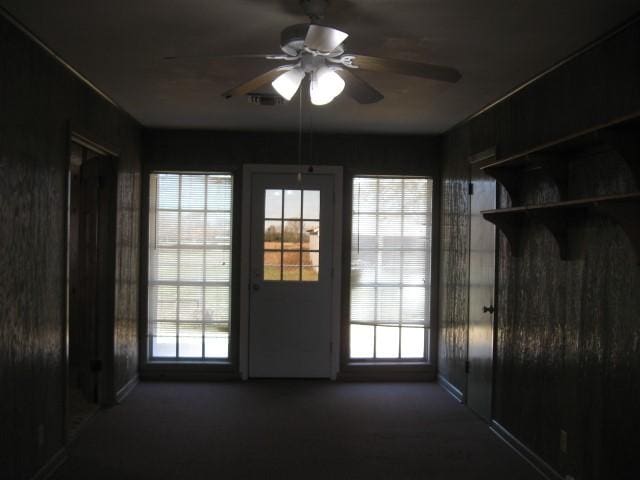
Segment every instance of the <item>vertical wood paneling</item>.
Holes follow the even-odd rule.
[[[581,479],[632,479],[640,476],[633,439],[640,426],[637,407],[640,403],[640,268],[632,247],[619,226],[604,217],[592,216],[577,233],[585,254],[578,260],[560,261],[556,242],[542,226],[528,223],[523,229],[522,256],[512,258],[507,241],[501,233],[499,243],[494,408],[494,418],[559,472]],[[446,135],[443,170],[441,321],[440,373],[457,386],[465,385],[457,353],[464,349],[465,335],[450,332],[452,324],[462,331],[466,324],[464,285],[468,253],[455,236],[467,234],[468,197],[463,187],[465,149],[474,152],[495,141],[499,155],[505,157],[640,110],[640,58],[637,54],[640,28],[638,23],[560,68],[490,110]],[[614,150],[601,149],[595,152],[564,154],[569,163],[569,193],[572,198],[631,192],[639,189],[629,169]],[[527,171],[522,178],[524,203],[535,203],[559,200],[558,188],[542,177]],[[568,454],[560,452],[560,429],[568,433]],[[508,195],[502,190],[502,206],[509,206]],[[495,125],[497,135],[489,127]]]
[[[28,479],[63,446],[65,288],[66,208],[66,177],[70,125],[99,143],[103,142],[119,152],[117,258],[116,378],[119,385],[127,381],[136,371],[137,273],[137,252],[139,197],[140,145],[138,125],[88,88],[5,19],[0,17],[0,253],[0,408],[0,478]]]
[[[463,393],[466,389],[465,363],[467,356],[468,299],[469,265],[470,200],[468,192],[470,177],[470,170],[468,162],[469,150],[469,136],[467,131],[457,131],[446,137],[444,148],[444,161],[441,174],[442,195],[441,206],[441,235],[439,321],[439,340],[438,367],[440,375]]]

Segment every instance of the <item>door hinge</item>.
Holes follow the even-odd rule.
[[[471,361],[467,360],[465,362],[465,372],[466,374],[470,373],[470,362]]]
[[[473,195],[474,193],[474,186],[473,182],[469,182],[468,187],[468,193],[469,195]]]

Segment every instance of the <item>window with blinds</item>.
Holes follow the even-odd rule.
[[[168,360],[173,359],[227,359],[229,354],[229,336],[231,289],[232,176],[227,174],[197,174],[157,173],[150,175],[148,304],[148,344],[150,359]]]
[[[428,354],[431,270],[432,180],[427,178],[371,177],[356,177],[353,182],[352,245],[350,321],[350,358],[355,359],[426,359]]]

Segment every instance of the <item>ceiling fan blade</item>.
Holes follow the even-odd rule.
[[[228,99],[234,96],[239,96],[254,92],[259,88],[271,82],[284,72],[294,67],[292,66],[281,66],[268,71],[236,87],[224,92],[222,96]]]
[[[383,99],[384,97],[381,93],[361,78],[352,70],[342,69],[336,71],[345,81],[345,92],[360,104],[370,104],[375,103]]]
[[[344,41],[348,36],[348,34],[339,30],[329,27],[314,24],[310,24],[303,44],[309,49],[327,53],[331,52],[344,42]]]
[[[169,56],[163,57],[163,60],[171,60],[194,59],[219,59],[246,58],[248,59],[257,58],[272,60],[297,60],[297,58],[286,55],[282,53],[277,53],[275,54],[246,54],[224,55],[197,55],[175,56]]]
[[[345,65],[352,65],[363,70],[379,72],[387,72],[419,77],[453,83],[457,82],[461,77],[460,72],[451,67],[430,64],[396,59],[391,59],[359,55],[346,55],[342,57]]]

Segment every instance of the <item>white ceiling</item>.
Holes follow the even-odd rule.
[[[192,59],[166,62],[165,56],[279,52],[279,33],[287,25],[306,22],[295,0],[0,0],[0,4],[62,57],[143,124],[150,127],[269,131],[297,129],[298,102],[271,107],[252,105],[244,98],[223,99],[220,93],[275,66],[271,61],[251,59]],[[311,112],[314,130],[330,132],[441,133],[613,28],[640,11],[639,0],[333,0],[324,22],[350,33],[345,46],[349,52],[455,66],[462,74],[462,80],[454,85],[398,75],[371,73],[361,75],[385,95],[385,99],[374,105],[359,105],[344,94],[326,107],[307,107],[306,120]]]

